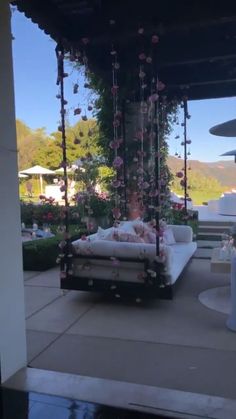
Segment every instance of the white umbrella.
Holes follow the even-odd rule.
[[[21,173],[29,175],[39,175],[40,185],[41,195],[43,192],[43,182],[42,175],[50,175],[55,174],[55,172],[51,170],[38,165],[37,165],[35,166],[34,166],[25,170],[22,170]]]
[[[85,168],[81,167],[83,166],[83,163],[81,159],[79,157],[72,165],[72,169],[76,170],[77,169],[81,170],[79,171],[85,172]]]
[[[18,174],[19,179],[20,178],[26,178],[29,176],[20,172]]]
[[[62,174],[64,174],[64,168],[59,168],[55,170],[55,173]],[[68,173],[72,173],[75,171],[71,168],[67,168],[67,173],[70,174]]]
[[[236,119],[235,119],[228,121],[218,125],[212,127],[209,131],[212,134],[217,136],[230,137],[236,137]]]

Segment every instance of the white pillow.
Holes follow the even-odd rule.
[[[176,240],[175,240],[173,232],[171,228],[170,227],[166,227],[168,228],[164,229],[163,236],[163,243],[167,245],[171,245],[176,244]]]
[[[114,232],[118,230],[117,228],[113,227],[111,227],[107,229],[103,229],[100,227],[98,227],[97,234],[97,238],[100,240],[106,240],[107,238],[110,239],[110,238],[114,233]]]
[[[134,220],[133,225],[134,231],[135,229],[136,234],[143,234],[151,232],[153,232],[153,229],[149,224],[142,221],[138,221]]]
[[[124,231],[118,230],[116,230],[118,231],[107,236],[105,240],[117,241],[118,242],[140,243],[144,243],[144,240],[138,236],[137,235],[128,233]]]
[[[136,221],[134,220],[132,221],[125,221],[121,222],[119,227],[119,231],[121,231],[131,234],[136,235],[136,233],[134,229],[134,224]]]

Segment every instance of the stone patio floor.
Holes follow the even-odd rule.
[[[74,291],[63,294],[59,287],[59,272],[57,268],[44,272],[25,272],[25,299],[29,366],[36,368],[103,378],[219,396],[236,399],[236,334],[228,330],[225,325],[227,315],[207,308],[198,301],[199,293],[210,288],[229,285],[229,276],[210,273],[210,260],[197,258],[191,261],[178,283],[174,300],[170,301],[164,300],[147,301],[137,305],[134,301],[110,300],[99,294]]]

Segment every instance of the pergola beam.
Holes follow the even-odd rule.
[[[58,42],[62,39],[66,38],[70,39],[70,24],[66,17],[59,12],[58,8],[53,7],[51,1],[44,2],[40,0],[35,0],[26,2],[23,0],[11,1],[12,5],[17,5],[17,8],[25,14],[25,16],[29,18],[41,28],[45,33],[49,35],[53,38]]]
[[[236,2],[229,0],[222,2],[216,2],[212,0],[179,0],[175,3],[171,0],[160,0],[157,7],[156,0],[148,0],[144,8],[143,0],[49,0],[44,2],[40,0],[13,0],[15,5],[57,41],[62,41],[66,49],[81,49],[83,37],[88,37],[90,41],[86,49],[89,62],[89,67],[106,81],[110,81],[111,59],[109,52],[112,44],[116,47],[121,65],[121,80],[125,81],[125,77],[122,73],[122,62],[135,76],[138,65],[138,55],[142,49],[149,54],[150,48],[150,36],[156,32],[160,37],[160,42],[158,46],[158,72],[170,91],[178,91],[180,95],[184,85],[191,86],[194,98],[196,93],[193,89],[201,86],[202,98],[205,98],[203,86],[206,92],[210,92],[213,86],[220,86],[220,95],[216,91],[212,97],[220,97],[225,86],[228,95],[232,84],[232,91],[235,92],[234,86],[236,62]],[[137,31],[141,25],[145,32],[141,41]],[[115,25],[110,25],[110,19],[114,19]]]

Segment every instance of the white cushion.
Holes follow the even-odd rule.
[[[118,229],[118,230],[113,233],[112,232],[112,236],[106,238],[106,240],[117,241],[121,242],[138,243],[144,243],[144,241],[141,237],[136,234],[132,234]]]
[[[196,242],[186,243],[182,242],[184,243],[177,243],[168,248],[172,249],[171,250],[172,255],[171,256],[171,261],[172,262],[167,265],[167,281],[171,283],[171,284],[175,283],[175,282],[181,273],[191,257],[192,257],[195,252],[197,248],[197,244]]]
[[[129,222],[125,222],[121,227],[120,225],[117,229],[116,227],[112,227],[107,229],[103,229],[100,227],[98,227],[97,235],[97,239],[100,240],[117,241],[124,242],[139,243],[143,243],[144,239],[136,233],[136,232],[133,226],[133,221]]]
[[[105,240],[108,239],[109,241],[110,237],[114,234],[114,232],[118,230],[117,228],[113,227],[107,228],[109,229],[104,229],[100,227],[98,227],[97,234],[97,239],[101,240]]]
[[[170,227],[166,227],[168,228],[164,229],[163,234],[163,240],[164,244],[168,245],[172,245],[176,244],[176,242],[172,229]]]
[[[131,234],[136,234],[135,230],[134,229],[134,224],[135,220],[131,220],[133,221],[124,221],[120,223],[119,230],[123,230],[121,231]]]
[[[192,242],[193,238],[193,231],[191,227],[187,225],[169,225],[171,228],[173,232],[176,242],[185,242],[187,243]]]

